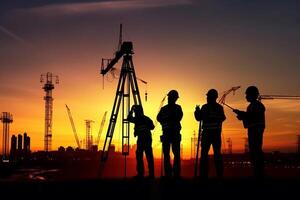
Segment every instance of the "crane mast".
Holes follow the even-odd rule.
[[[44,74],[41,74],[40,81],[42,83],[44,83],[43,90],[44,88],[45,94],[44,98],[45,102],[45,124],[44,143],[44,149],[46,152],[51,151],[52,141],[52,127],[53,107],[53,102],[52,91],[54,88],[54,84],[58,84],[59,82],[58,76],[53,74],[49,72],[48,72]],[[55,78],[55,83],[54,81]]]
[[[71,112],[69,107],[66,105],[66,107],[70,121],[72,128],[75,138],[78,148],[81,149],[81,147],[77,132],[75,126]]]

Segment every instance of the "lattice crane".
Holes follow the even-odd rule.
[[[102,119],[101,122],[97,138],[95,142],[95,146],[96,144],[98,147],[100,140],[101,136],[104,126],[106,120],[107,110],[104,114]]]
[[[232,107],[225,103],[226,98],[232,91],[234,96],[235,92],[235,91],[241,88],[241,86],[235,86],[237,87],[232,87],[232,88],[224,92],[223,93],[223,94],[218,101],[218,103],[226,106],[230,108],[230,109],[234,109]]]
[[[79,140],[75,125],[73,119],[70,109],[66,104],[66,107],[70,121],[72,128],[75,138],[78,148],[81,149],[80,141]]]
[[[48,72],[44,74],[41,74],[40,78],[40,82],[45,84],[44,85],[43,88],[45,92],[44,101],[45,99],[45,124],[44,143],[44,149],[46,152],[51,151],[52,143],[52,128],[53,108],[53,103],[52,90],[55,88],[54,85],[59,83],[59,79],[58,76],[53,74],[49,72]]]

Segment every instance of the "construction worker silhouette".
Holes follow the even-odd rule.
[[[255,86],[249,86],[246,90],[246,100],[250,103],[247,108],[247,112],[234,109],[233,112],[237,114],[238,119],[243,121],[244,128],[248,129],[248,138],[249,150],[250,156],[254,171],[254,178],[262,178],[264,174],[264,159],[262,147],[263,143],[263,135],[265,127],[265,108],[263,104],[258,100],[259,94],[259,89]]]
[[[154,128],[154,125],[152,120],[148,117],[144,115],[143,109],[141,105],[133,105],[129,113],[128,118],[129,121],[135,124],[134,131],[134,136],[137,137],[137,144],[136,155],[137,167],[136,165],[137,173],[137,177],[141,178],[144,177],[144,170],[143,153],[145,152],[147,160],[149,172],[149,178],[154,178],[154,160],[153,156],[152,143],[151,130],[155,129]],[[135,115],[133,118],[133,111]]]
[[[215,166],[218,179],[223,177],[223,161],[221,151],[221,144],[222,144],[221,140],[222,122],[226,119],[223,107],[219,104],[216,101],[218,97],[218,92],[214,89],[210,89],[207,93],[207,103],[201,107],[197,106],[194,113],[195,119],[198,121],[202,121],[202,130],[201,147],[200,170],[200,177],[204,179],[208,179],[208,153],[211,145],[213,146]]]
[[[163,133],[161,137],[161,141],[163,146],[164,162],[164,166],[165,176],[168,177],[174,176],[175,177],[180,177],[181,167],[180,148],[181,136],[180,132],[181,126],[180,122],[183,116],[183,113],[180,105],[176,104],[176,102],[179,97],[177,90],[171,90],[168,94],[168,103],[166,106],[162,107],[157,116],[157,119],[160,123],[162,127]],[[172,145],[172,151],[174,155],[173,169],[170,162],[170,148]]]

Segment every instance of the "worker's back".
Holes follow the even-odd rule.
[[[247,116],[245,120],[244,121],[244,125],[247,127],[245,128],[255,129],[259,128],[260,129],[264,129],[265,127],[265,107],[261,102],[256,100],[256,101],[251,102],[247,108]]]
[[[182,118],[183,114],[182,110],[180,105],[174,104],[169,104],[163,107],[162,107],[157,117],[157,120],[161,123],[163,131],[163,134],[172,134],[179,133],[181,129],[181,125],[180,122]]]
[[[203,122],[202,127],[204,131],[210,131],[208,130],[217,131],[221,131],[222,125],[222,123],[226,118],[224,114],[224,110],[222,106],[220,104],[216,103],[210,103],[203,105],[200,111],[195,113],[195,116],[198,121],[202,120]]]

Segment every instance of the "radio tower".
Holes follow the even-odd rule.
[[[2,150],[3,158],[1,159],[5,160],[8,159],[9,149],[9,124],[13,122],[13,118],[11,114],[7,112],[3,112],[1,116],[0,117],[1,122],[2,120],[3,126],[3,139]]]
[[[47,151],[51,151],[52,135],[52,122],[53,106],[53,102],[52,91],[54,88],[54,84],[58,84],[59,82],[58,76],[53,74],[49,72],[45,73],[47,74],[41,74],[40,81],[41,83],[45,83],[44,84],[43,88],[45,92],[46,93],[44,97],[45,103],[45,125],[44,144],[44,151],[49,152]],[[55,83],[54,81],[55,78]]]

